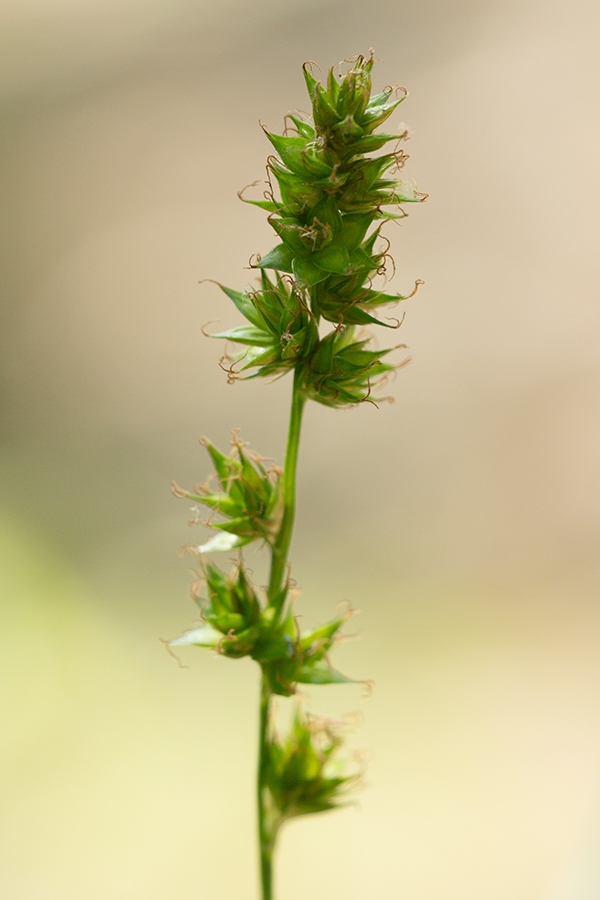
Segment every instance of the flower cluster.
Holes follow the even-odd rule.
[[[273,282],[263,270],[262,275],[262,290],[245,294],[220,286],[250,323],[212,336],[245,345],[249,348],[240,356],[239,361],[244,363],[238,371],[243,371],[249,368],[258,369],[248,377],[281,375],[294,368],[300,360],[307,356],[318,342],[318,331],[315,320],[304,305],[304,299],[293,280],[277,273]],[[238,375],[232,367],[229,371],[233,380]]]
[[[201,610],[202,624],[170,642],[171,646],[199,646],[211,648],[223,655],[234,659],[249,656],[259,663],[272,693],[287,696],[294,694],[299,683],[310,684],[347,683],[353,681],[334,669],[329,661],[328,653],[339,638],[338,632],[352,613],[348,609],[317,629],[301,632],[293,615],[289,588],[285,588],[277,604],[261,603],[242,564],[238,562],[227,577],[216,565],[200,560],[207,597],[202,598],[198,580],[193,587],[193,595]]]
[[[337,752],[343,741],[343,723],[303,715],[299,708],[290,731],[284,740],[271,736],[267,747],[268,760],[266,786],[270,796],[275,827],[294,817],[337,808],[346,804],[348,791],[356,786],[362,774],[359,766],[338,759]]]
[[[371,98],[371,70],[374,62],[372,54],[368,59],[360,55],[341,81],[331,68],[325,86],[318,82],[305,64],[304,74],[312,106],[312,123],[290,114],[294,134],[278,135],[265,131],[278,156],[269,157],[267,199],[245,201],[268,210],[270,223],[281,242],[253,264],[262,274],[262,289],[241,293],[222,287],[250,324],[214,335],[247,346],[244,352],[234,358],[230,378],[280,375],[293,368],[299,373],[305,397],[333,407],[349,406],[368,399],[395,365],[383,360],[389,350],[368,349],[371,337],[357,333],[355,328],[372,324],[395,327],[400,323],[382,322],[372,312],[406,298],[373,288],[373,277],[386,274],[387,247],[376,249],[383,222],[404,216],[400,205],[425,199],[412,184],[395,177],[407,158],[397,145],[409,135],[405,127],[397,133],[375,133],[404,99],[405,91],[389,87]],[[335,325],[335,331],[319,340],[318,326],[321,318]],[[395,149],[377,157],[366,156],[391,142]],[[241,376],[247,369],[255,369],[252,375]],[[264,270],[275,271],[272,281]],[[278,200],[272,183],[277,182]]]
[[[217,550],[230,550],[261,538],[271,544],[281,523],[282,506],[280,470],[273,466],[267,472],[261,458],[247,450],[234,431],[232,455],[227,456],[222,453],[207,439],[201,440],[214,463],[221,490],[213,491],[206,485],[199,486],[196,493],[188,492],[173,484],[173,491],[176,496],[204,504],[223,517],[225,521],[208,520],[205,524],[219,530],[220,534],[201,547],[202,553]]]

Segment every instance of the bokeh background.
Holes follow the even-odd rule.
[[[375,47],[375,88],[399,81],[411,94],[392,124],[405,120],[412,129],[406,172],[431,199],[388,233],[398,270],[395,289],[407,294],[418,277],[426,283],[409,303],[401,334],[414,359],[392,384],[395,405],[335,412],[312,404],[305,416],[293,574],[302,590],[297,609],[307,624],[328,616],[342,599],[360,608],[361,639],[337,650],[339,668],[377,683],[369,700],[354,686],[312,692],[311,709],[337,715],[359,709],[364,720],[351,741],[370,753],[368,784],[358,808],[292,824],[283,836],[278,873],[280,899],[343,897],[347,900],[596,900],[600,893],[600,564],[600,456],[598,64],[599,7],[588,0],[283,0],[4,0],[0,60],[2,207],[0,522],[1,564],[0,894],[8,900],[156,900],[168,897],[234,900],[256,898],[253,813],[256,673],[247,661],[232,663],[189,649],[180,668],[159,643],[192,625],[196,612],[187,595],[193,560],[177,558],[178,547],[203,536],[186,525],[190,509],[169,494],[170,479],[190,487],[209,473],[199,435],[225,447],[233,425],[261,454],[283,459],[290,381],[228,385],[218,366],[221,346],[202,337],[201,325],[213,319],[230,328],[240,319],[208,277],[241,289],[252,282],[247,259],[275,242],[262,212],[237,201],[236,190],[263,176],[268,146],[258,121],[277,131],[287,110],[308,107],[300,66],[308,58],[327,66]],[[264,562],[252,552],[247,561],[261,580]]]

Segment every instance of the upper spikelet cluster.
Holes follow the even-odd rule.
[[[245,201],[269,211],[269,222],[281,240],[266,256],[257,258],[252,265],[262,273],[261,290],[240,293],[222,287],[250,324],[215,335],[246,346],[229,371],[232,379],[251,368],[255,375],[278,375],[297,369],[304,396],[331,406],[347,406],[370,398],[373,388],[394,366],[382,359],[389,351],[367,350],[370,338],[357,333],[357,327],[373,324],[395,327],[393,322],[381,322],[373,313],[379,308],[406,298],[373,288],[373,277],[385,274],[389,247],[377,248],[383,222],[403,216],[401,204],[422,201],[426,195],[418,193],[414,185],[396,177],[407,157],[397,147],[408,135],[406,128],[396,133],[374,133],[390,117],[407,94],[403,89],[390,87],[371,97],[371,71],[374,63],[372,52],[368,59],[360,55],[341,79],[330,69],[325,86],[317,81],[305,63],[304,75],[312,107],[312,123],[290,113],[291,128],[282,136],[264,130],[277,154],[268,158],[269,189],[265,199]],[[335,331],[320,340],[318,326],[321,319],[334,323]],[[367,156],[394,141],[394,149],[377,157]],[[275,271],[272,279],[265,270]]]

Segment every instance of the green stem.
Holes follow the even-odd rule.
[[[266,805],[266,774],[268,765],[267,748],[270,707],[270,690],[266,679],[263,675],[261,683],[260,716],[259,723],[259,751],[257,789],[258,811],[258,831],[260,854],[260,872],[261,876],[262,900],[272,900],[272,864],[275,836],[272,832],[272,828],[267,820],[268,812]]]
[[[280,594],[284,579],[288,553],[293,529],[295,510],[296,478],[296,471],[302,416],[305,400],[300,390],[297,369],[294,376],[291,412],[286,455],[282,480],[282,485],[284,508],[282,520],[278,535],[272,549],[272,558],[269,588],[269,602],[275,605]]]
[[[283,601],[281,597],[294,521],[296,485],[296,471],[302,416],[305,400],[300,390],[298,375],[295,371],[286,455],[282,480],[282,488],[284,508],[280,528],[272,548],[271,568],[269,586],[269,602],[280,614]],[[267,770],[269,762],[267,754],[271,691],[267,680],[263,674],[261,685],[257,790],[258,810],[258,833],[259,839],[262,900],[273,900],[273,857],[277,826],[268,805]]]

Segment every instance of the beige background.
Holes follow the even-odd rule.
[[[191,486],[209,472],[197,436],[225,445],[233,425],[263,454],[282,457],[290,383],[227,385],[217,365],[221,347],[201,337],[203,322],[238,323],[237,313],[204,277],[242,288],[250,282],[247,260],[275,243],[262,212],[238,203],[235,191],[262,176],[269,148],[257,120],[277,131],[287,110],[307,106],[300,65],[307,58],[326,66],[375,46],[375,88],[398,81],[411,92],[398,117],[413,129],[406,173],[432,196],[398,228],[389,228],[402,293],[419,277],[427,283],[408,304],[402,334],[415,360],[394,382],[395,405],[336,412],[313,405],[307,411],[300,470],[300,499],[293,555],[303,621],[316,623],[344,599],[361,608],[362,640],[339,648],[339,667],[378,683],[370,701],[354,686],[312,692],[312,709],[338,715],[359,708],[365,718],[352,743],[369,750],[371,768],[359,808],[293,824],[283,837],[278,874],[280,900],[340,897],[351,900],[595,900],[600,894],[600,674],[599,654],[600,392],[598,273],[598,13],[590,0],[423,0],[354,2],[203,0],[8,0],[2,11],[0,67],[4,283],[0,340],[2,422],[0,465],[2,566],[0,895],[8,900],[255,899],[253,800],[256,674],[248,662],[230,663],[189,650],[181,670],[158,643],[191,625],[196,611],[186,596],[192,559],[177,559],[176,548],[192,539],[186,505],[170,497],[169,481]],[[260,582],[262,561],[248,554]]]

